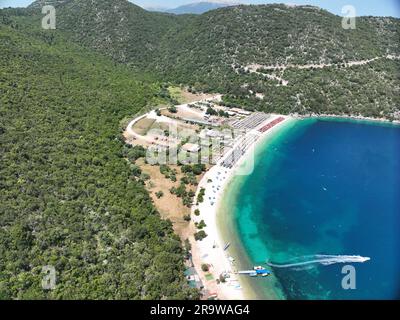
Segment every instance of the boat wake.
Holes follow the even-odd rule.
[[[290,261],[291,263],[284,264],[272,263],[267,261],[267,265],[274,268],[296,268],[296,270],[303,270],[303,267],[308,268],[319,265],[330,265],[340,263],[362,263],[371,259],[368,257],[364,257],[357,255],[314,255],[312,256],[307,256],[303,257]]]

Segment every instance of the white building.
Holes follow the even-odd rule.
[[[182,146],[182,150],[192,153],[194,153],[199,152],[201,148],[198,144],[186,143],[186,144]]]

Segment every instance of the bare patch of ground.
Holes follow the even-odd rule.
[[[190,103],[211,98],[216,95],[214,94],[196,93],[196,94],[190,92],[186,90],[182,91],[182,98],[184,101],[184,103]]]
[[[193,93],[189,92],[187,88],[174,87],[170,87],[169,90],[171,96],[179,102],[179,103],[184,104],[190,103],[202,100],[211,98],[215,95],[213,94],[197,93]]]
[[[156,121],[153,119],[149,119],[146,117],[141,119],[134,124],[132,128],[134,131],[136,133],[140,135],[146,135],[146,134],[150,129],[154,123]]]
[[[175,120],[173,121],[179,126],[177,127],[194,130],[199,129],[199,126],[188,123],[182,120],[178,120],[177,118],[189,118],[201,120],[204,118],[200,117],[197,117],[197,118],[190,113],[185,114],[184,112],[181,112],[178,108],[177,113],[172,113],[170,112],[166,109],[165,109],[161,111],[161,115],[168,117]]]
[[[184,176],[181,171],[179,166],[170,165],[170,169],[176,169],[177,173],[176,175],[177,181],[173,182],[161,174],[159,165],[153,166],[145,163],[144,159],[140,159],[135,162],[142,170],[145,173],[150,174],[150,179],[146,184],[146,188],[149,192],[152,199],[157,209],[160,213],[163,219],[170,219],[173,224],[173,229],[183,241],[193,235],[196,231],[193,226],[193,224],[184,220],[184,215],[190,215],[191,209],[183,205],[182,199],[170,193],[170,190],[173,186],[178,187],[180,183],[180,179]],[[191,190],[196,191],[197,186],[191,186],[187,185],[187,190]],[[156,193],[161,190],[163,194],[162,198],[157,198]],[[197,181],[200,181],[203,175],[197,176]]]
[[[187,109],[178,108],[176,113],[172,113],[170,112],[166,109],[162,110],[162,115],[169,117],[176,117],[184,119],[191,119],[200,120],[204,120],[204,119],[201,113],[196,111],[192,111]]]

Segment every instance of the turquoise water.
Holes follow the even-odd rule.
[[[276,263],[289,263],[295,260],[305,261],[313,259],[318,254],[341,255],[359,255],[372,258],[369,262],[352,264],[356,272],[356,290],[346,290],[342,289],[342,264],[323,265],[318,263],[307,268],[272,268],[280,284],[279,288],[288,299],[395,299],[400,297],[400,126],[363,122],[307,119],[296,123],[282,132],[257,151],[255,169],[251,175],[241,179],[239,188],[235,192],[234,200],[229,204],[231,212],[230,216],[246,253],[252,264],[261,264],[267,260]],[[262,296],[263,286],[268,287],[268,279],[257,279],[257,294]]]

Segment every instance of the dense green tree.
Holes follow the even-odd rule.
[[[153,205],[148,193],[135,177],[141,173],[137,167],[128,163],[126,157],[133,161],[145,155],[145,150],[139,147],[131,148],[123,145],[119,122],[149,104],[159,103],[157,95],[158,85],[122,66],[67,41],[61,33],[52,31],[22,30],[14,24],[4,25],[4,10],[0,11],[0,154],[0,299],[177,299],[198,298],[198,292],[189,288],[183,275],[183,258],[185,253],[178,238],[173,232],[171,222],[162,220]],[[43,290],[42,285],[42,266],[54,265],[57,278],[55,290]]]

